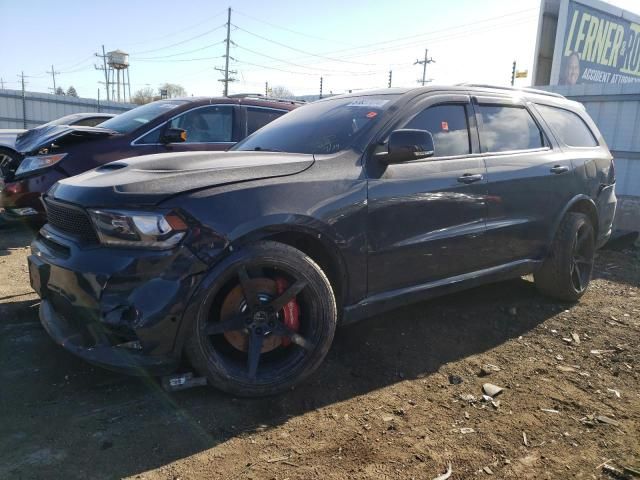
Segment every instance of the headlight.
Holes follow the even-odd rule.
[[[173,212],[165,213],[101,210],[88,210],[95,226],[101,243],[107,245],[129,247],[160,249],[167,249],[177,245],[186,234],[187,226],[183,219]]]
[[[61,154],[46,155],[34,156],[30,156],[23,159],[16,171],[14,175],[20,175],[29,172],[45,168],[53,165],[63,159],[67,154],[65,153],[59,153]]]

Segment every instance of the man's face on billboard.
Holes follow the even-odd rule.
[[[580,69],[579,60],[577,55],[571,55],[568,60],[566,67],[566,74],[565,76],[567,84],[571,85],[575,85],[578,81],[580,73]]]

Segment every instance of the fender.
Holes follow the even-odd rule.
[[[570,211],[576,211],[584,213],[587,213],[595,219],[594,226],[596,239],[598,232],[598,210],[592,198],[584,194],[579,194],[571,199],[557,216],[553,223],[553,227],[551,230],[546,242],[547,247],[551,246],[556,236],[560,224],[565,216]],[[582,206],[578,209],[574,208],[578,203],[585,205],[587,212]]]
[[[342,280],[342,291],[338,293],[345,299],[348,292],[349,277],[344,257],[339,247],[340,241],[333,237],[331,227],[309,217],[286,215],[270,215],[259,219],[258,224],[251,222],[252,230],[246,224],[239,227],[226,237],[227,242],[225,248],[218,252],[215,262],[211,263],[209,269],[204,275],[190,298],[181,318],[174,346],[174,353],[180,354],[197,315],[201,314],[200,307],[206,303],[209,293],[216,291],[227,282],[234,271],[234,267],[247,257],[248,253],[241,247],[281,234],[297,233],[320,242],[332,258],[337,269],[336,273]],[[291,221],[293,216],[297,221],[290,223],[273,223],[274,220],[283,220],[283,216]]]

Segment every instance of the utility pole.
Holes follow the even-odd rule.
[[[3,90],[5,89],[4,85],[4,81],[2,77],[0,77],[0,89],[4,89]]]
[[[323,97],[323,77],[320,77],[320,88],[319,99],[322,99]]]
[[[511,86],[514,86],[515,82],[516,68],[516,62],[514,59],[512,66],[511,82]]]
[[[265,97],[266,97],[270,96],[268,94],[269,89],[268,86],[268,82],[265,82]]]
[[[229,61],[230,39],[231,9],[232,8],[228,7],[228,13],[227,30],[226,43],[225,66],[225,77],[224,92],[224,96],[227,97],[228,95],[229,70]]]
[[[418,64],[423,65],[423,71],[422,80],[418,80],[418,83],[421,83],[423,87],[427,81],[431,81],[426,79],[426,68],[427,64],[434,63],[436,62],[433,59],[428,57],[428,49],[425,49],[425,53],[424,60],[417,60],[415,61],[414,65]]]
[[[25,76],[23,70],[20,75],[21,79],[22,100],[23,120],[23,128],[27,130],[27,124],[26,105],[25,84]]]
[[[95,53],[95,56],[103,59],[103,66],[94,65],[96,70],[103,70],[105,77],[105,87],[107,95],[107,101],[111,100],[110,99],[109,90],[109,81],[107,65],[107,56],[105,53],[105,49],[103,44],[102,47],[102,55]]]
[[[392,70],[389,71],[388,82],[388,88],[391,88],[392,84]]]
[[[225,78],[218,80],[224,83],[223,95],[226,97],[228,96],[228,87],[229,83],[237,80],[234,78],[230,78],[229,74],[237,74],[237,71],[229,70],[229,60],[233,58],[229,54],[230,47],[231,41],[230,37],[231,15],[231,9],[229,6],[228,10],[227,31],[226,41],[225,39],[226,46],[225,61],[225,65],[224,69],[216,67],[215,69],[223,73]]]
[[[97,91],[97,112],[99,113],[101,112],[100,99],[100,88],[98,88]]]
[[[58,75],[60,72],[55,71],[54,67],[55,66],[51,65],[51,71],[47,71],[46,73],[50,73],[52,75],[53,85],[53,90],[52,90],[55,95],[56,92],[56,81],[55,77],[57,73]]]

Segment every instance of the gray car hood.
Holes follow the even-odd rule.
[[[59,181],[48,193],[57,199],[85,206],[102,207],[113,207],[154,205],[167,198],[176,194],[227,184],[296,174],[309,168],[314,162],[314,155],[270,152],[199,152],[167,153],[137,157],[113,162],[76,176]]]

